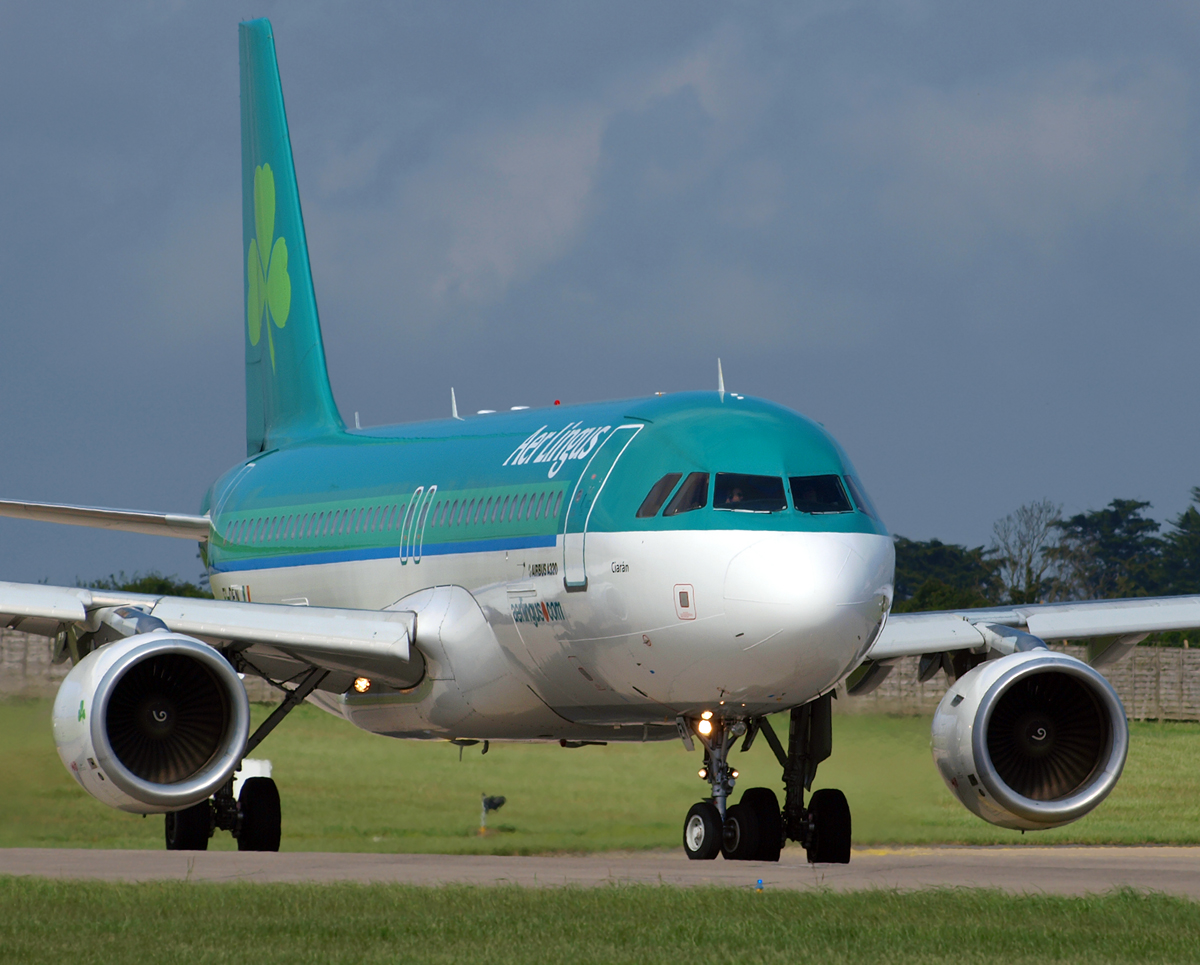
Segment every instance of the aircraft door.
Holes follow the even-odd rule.
[[[585,547],[587,526],[594,504],[618,459],[642,427],[641,425],[627,425],[616,428],[595,451],[584,468],[568,503],[564,529],[564,582],[567,590],[587,590]]]

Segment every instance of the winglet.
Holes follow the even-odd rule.
[[[723,401],[725,390],[722,367],[720,358],[718,358],[718,391],[722,402]]]

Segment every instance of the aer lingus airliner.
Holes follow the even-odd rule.
[[[281,832],[279,795],[270,778],[249,778],[235,800],[232,779],[245,756],[303,699],[374,733],[417,740],[553,742],[569,748],[592,742],[678,740],[701,749],[708,794],[683,817],[683,843],[689,857],[776,860],[786,839],[801,843],[812,861],[849,861],[851,822],[845,796],[832,788],[804,795],[831,747],[830,697],[840,682],[854,695],[878,685],[898,657],[921,653],[924,675],[943,667],[953,681],[933,720],[933,757],[952,793],[981,818],[1009,829],[1046,829],[1080,818],[1103,800],[1120,777],[1128,745],[1122,703],[1101,674],[1084,662],[1047,650],[1044,639],[1107,639],[1110,658],[1150,631],[1200,626],[1200,598],[1103,601],[889,617],[894,578],[894,545],[846,453],[823,427],[781,406],[723,390],[514,411],[358,431],[343,425],[329,385],[271,27],[259,19],[240,25],[247,426],[247,457],[211,485],[196,516],[5,501],[2,514],[198,540],[216,599],[198,600],[29,584],[0,584],[0,624],[55,637],[56,659],[74,661],[54,703],[53,730],[62,761],[85,790],[109,806],[137,813],[165,813],[167,848],[204,849],[215,829],[231,830],[242,850],[278,850]],[[762,735],[780,761],[782,807],[774,787],[750,788],[733,801],[736,772],[729,755]],[[253,735],[242,675],[257,675],[281,686],[281,706]],[[779,738],[766,715],[790,710],[789,734]]]

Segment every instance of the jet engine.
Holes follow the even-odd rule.
[[[61,684],[53,708],[53,729],[58,752],[69,771],[89,793],[110,806],[134,813],[162,813],[187,807],[208,798],[230,777],[241,758],[249,734],[249,707],[244,687],[235,670],[215,649],[189,637],[158,630],[128,637],[95,649],[76,664]]]
[[[1040,648],[988,661],[956,680],[937,707],[932,726],[932,749],[935,762],[948,787],[969,810],[992,824],[1012,829],[1037,830],[1065,825],[1090,812],[1106,798],[1121,776],[1128,749],[1128,729],[1123,705],[1108,680],[1081,660]]]

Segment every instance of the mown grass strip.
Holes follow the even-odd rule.
[[[1200,962],[1200,904],[1184,899],[1125,890],[1090,897],[1014,896],[983,890],[801,892],[625,886],[590,889],[534,889],[460,886],[433,888],[394,885],[208,884],[177,882],[126,884],[0,878],[0,962],[43,963],[253,963],[356,962],[471,963],[662,963],[929,962]]]
[[[688,754],[678,741],[659,744],[620,743],[569,750],[556,745],[493,744],[485,757],[476,746],[463,752],[447,743],[399,741],[366,733],[309,705],[290,716],[255,753],[272,760],[284,804],[283,849],[293,851],[349,851],[519,854],[679,847],[684,815],[708,790],[696,775],[701,753]],[[852,808],[855,843],[926,844],[1200,843],[1200,724],[1134,723],[1125,775],[1110,798],[1086,818],[1061,829],[1025,835],[986,824],[966,811],[943,785],[929,754],[929,719],[880,716],[835,716],[833,756],[819,769],[815,786],[843,788]],[[163,820],[117,812],[88,797],[65,771],[54,749],[48,701],[0,701],[0,773],[0,846],[163,848]],[[749,753],[732,755],[741,774],[737,791],[760,784],[781,790],[780,769],[765,741],[759,740]],[[494,834],[478,836],[480,792],[507,796],[505,807],[488,818]],[[229,834],[217,834],[210,847],[225,850],[236,846]],[[256,721],[270,708],[255,706]]]

